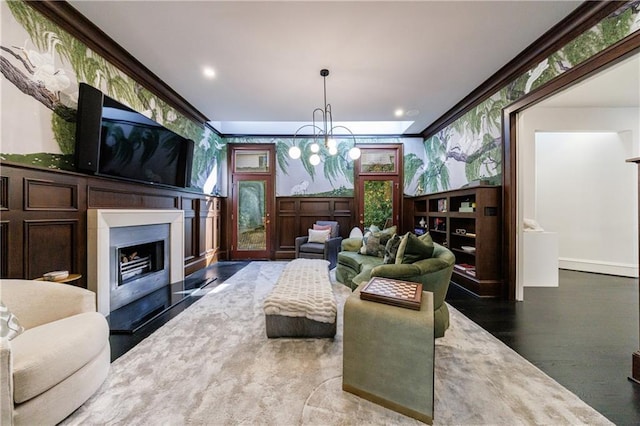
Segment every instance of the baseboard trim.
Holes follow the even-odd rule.
[[[570,258],[559,258],[559,268],[584,272],[598,273],[625,277],[638,278],[639,274],[639,269],[637,265],[632,264],[608,262],[589,260]]]

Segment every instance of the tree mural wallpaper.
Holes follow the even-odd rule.
[[[324,150],[320,153],[324,160],[316,167],[307,162],[311,138],[223,138],[206,125],[189,120],[82,43],[29,6],[28,2],[12,0],[0,3],[2,10],[2,37],[0,43],[0,69],[3,75],[3,119],[13,123],[27,116],[34,118],[29,126],[3,126],[0,142],[0,159],[54,169],[74,170],[75,122],[79,82],[85,82],[183,136],[195,140],[195,147],[191,186],[204,192],[225,194],[226,147],[228,142],[263,142],[276,144],[277,159],[276,194],[280,196],[353,196],[354,163],[346,154],[353,144],[352,139],[339,142],[339,155],[331,156]],[[360,138],[355,142],[370,143],[404,143],[404,195],[416,195],[461,187],[472,181],[481,180],[500,185],[502,177],[501,109],[639,29],[640,25],[640,0],[634,0],[627,3],[617,11],[508,84],[496,93],[426,140],[418,138]],[[295,144],[303,153],[301,159],[293,160],[288,156],[288,149]]]
[[[74,170],[75,125],[79,82],[85,82],[179,134],[195,141],[192,187],[202,188],[216,165],[224,155],[224,142],[219,136],[202,124],[193,122],[177,112],[170,106],[140,85],[75,38],[22,1],[8,1],[0,5],[7,8],[10,13],[3,13],[3,35],[0,47],[0,69],[6,81],[34,102],[44,106],[49,112],[50,130],[56,146],[47,145],[47,141],[43,142],[46,151],[19,153],[4,150],[11,141],[4,139],[0,156],[4,160],[66,170]],[[26,39],[17,39],[21,32],[26,32]],[[42,113],[42,120],[48,119]],[[6,19],[8,14],[13,20]]]
[[[617,11],[517,78],[498,92],[463,115],[450,125],[424,141],[425,163],[419,171],[418,158],[405,158],[405,174],[409,170],[420,172],[415,177],[417,184],[416,194],[434,192],[458,188],[471,181],[484,180],[491,184],[500,184],[502,180],[502,169],[501,112],[503,108],[625,37],[640,29],[640,1],[631,1]]]

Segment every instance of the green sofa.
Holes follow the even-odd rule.
[[[435,337],[442,337],[449,325],[449,313],[445,300],[455,261],[455,256],[448,248],[433,242],[433,254],[428,258],[423,258],[410,263],[401,263],[385,264],[382,257],[361,254],[362,238],[347,238],[342,241],[342,250],[338,255],[338,262],[336,270],[336,279],[354,290],[361,284],[373,277],[383,277],[407,281],[422,283],[424,291],[428,291],[434,293],[434,311]]]

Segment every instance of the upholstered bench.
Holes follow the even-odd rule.
[[[290,262],[283,271],[270,294],[265,298],[264,307],[267,337],[271,338],[280,337],[334,337],[336,333],[337,321],[337,307],[331,286],[328,269],[329,261],[317,259],[297,259]]]
[[[360,291],[367,283],[359,286],[347,299],[344,306],[343,353],[343,384],[342,389],[383,406],[432,425],[434,394],[434,327],[433,294],[423,290],[421,307],[419,311],[360,299]]]

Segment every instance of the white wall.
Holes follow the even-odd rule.
[[[638,210],[637,165],[624,162],[629,158],[640,156],[640,121],[638,108],[550,108],[534,107],[520,114],[518,125],[518,218],[537,218],[544,229],[559,232],[561,267],[638,277]],[[550,136],[537,147],[536,135],[545,133],[566,133],[561,136]],[[526,261],[526,253],[522,252],[521,235],[518,242],[519,262]],[[523,282],[518,282],[517,291],[521,300]],[[594,135],[574,137],[573,133],[591,133]],[[601,252],[587,251],[588,246]],[[541,193],[545,200],[539,199]],[[603,132],[610,132],[607,137]]]

